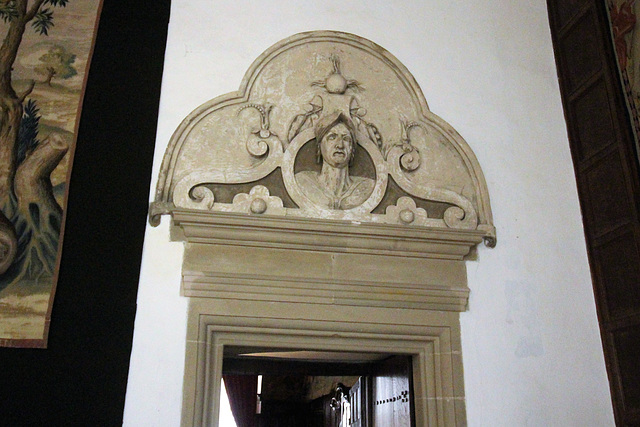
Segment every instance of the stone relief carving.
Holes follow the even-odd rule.
[[[314,128],[317,156],[317,162],[322,164],[321,172],[309,171],[302,171],[295,174],[295,180],[304,195],[315,205],[334,210],[346,210],[362,205],[372,193],[376,182],[368,177],[352,176],[349,172],[349,165],[353,163],[356,149],[357,139],[355,126],[351,119],[342,113],[335,112],[324,116],[316,124]]]
[[[258,215],[269,215],[483,231],[487,245],[495,245],[495,235],[484,177],[472,151],[459,134],[444,121],[430,112],[421,90],[407,69],[388,52],[371,42],[351,34],[325,31],[297,34],[277,44],[262,55],[249,70],[238,92],[214,99],[194,111],[178,128],[167,149],[159,177],[156,198],[150,209],[150,222],[157,226],[160,215],[179,209]],[[249,193],[238,191],[231,204],[216,200],[215,184],[237,185],[255,183]],[[281,174],[284,189],[290,200],[286,205],[262,180],[273,172]]]

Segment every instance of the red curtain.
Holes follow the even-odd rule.
[[[224,375],[223,379],[229,399],[232,413],[238,427],[256,427],[256,413],[258,376],[252,375]]]

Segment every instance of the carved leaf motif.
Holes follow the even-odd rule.
[[[295,116],[289,126],[287,133],[287,139],[289,143],[299,134],[305,130],[312,127],[314,118],[317,118],[318,114],[322,111],[322,107],[323,103],[322,98],[316,95],[309,104],[307,112]]]
[[[304,113],[296,116],[291,123],[288,130],[287,135],[287,140],[290,141],[301,132],[309,117],[309,113]]]
[[[376,145],[379,149],[382,149],[383,143],[383,139],[381,134],[377,127],[373,124],[368,122],[365,122],[366,127],[369,137]]]

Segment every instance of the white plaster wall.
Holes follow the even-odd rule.
[[[237,89],[243,75],[254,59],[272,44],[300,31],[331,29],[355,33],[382,45],[408,67],[422,88],[431,109],[459,131],[477,155],[487,181],[499,238],[496,249],[479,248],[479,260],[468,263],[471,308],[461,316],[467,413],[469,426],[613,426],[613,417],[592,292],[576,190],[559,93],[544,0],[366,0],[339,1],[173,0],[152,185],[154,189],[160,163],[171,134],[187,114],[208,99]],[[164,218],[161,227],[147,229],[124,422],[128,426],[177,426],[180,418],[187,302],[179,294],[182,244],[168,242],[168,218]]]

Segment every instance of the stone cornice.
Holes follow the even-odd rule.
[[[344,221],[327,221],[285,217],[279,217],[226,213],[211,214],[203,211],[175,209],[172,213],[173,219],[173,239],[192,242],[242,246],[279,248],[328,252],[342,252],[457,260],[461,260],[468,255],[472,247],[482,242],[485,232],[478,230],[468,230],[445,228],[409,227],[384,224],[366,224]]]

